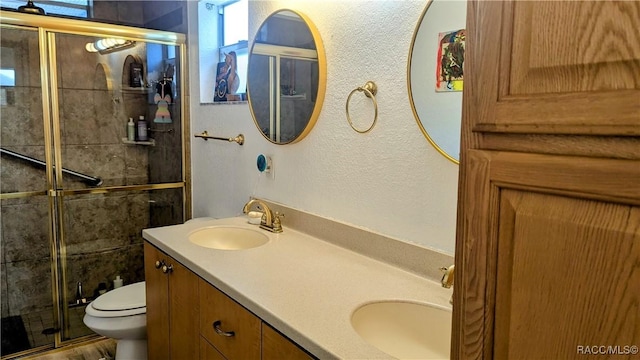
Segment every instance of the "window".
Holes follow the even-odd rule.
[[[4,68],[0,68],[0,86],[15,86],[15,70],[13,69]]]
[[[60,15],[84,18],[89,18],[89,13],[93,0],[43,0],[41,1],[35,0],[34,4],[39,7],[43,8],[47,14],[54,15]],[[1,0],[1,7],[16,9],[24,5],[28,2],[24,0]]]
[[[248,0],[241,0],[222,7],[221,14],[223,17],[222,24],[223,22],[223,30],[221,36],[223,40],[221,42],[224,46],[236,44],[244,41],[246,42],[248,38]]]
[[[212,103],[215,99],[218,64],[225,61],[225,54],[235,51],[237,62],[237,71],[239,80],[238,93],[246,93],[247,68],[248,62],[248,0],[205,0],[198,2],[198,47],[200,94],[200,103]]]
[[[248,0],[240,0],[219,7],[220,20],[218,37],[220,46],[219,51],[219,56],[220,62],[225,61],[225,55],[233,51],[236,53],[237,61],[237,70],[240,81],[238,93],[246,93],[246,84],[248,60]]]

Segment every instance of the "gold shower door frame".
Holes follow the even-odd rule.
[[[190,169],[189,138],[189,117],[187,97],[187,60],[186,37],[182,34],[79,20],[58,18],[12,12],[0,11],[0,24],[5,28],[33,30],[37,29],[38,33],[42,92],[42,100],[47,188],[45,192],[48,197],[49,209],[49,235],[51,251],[51,279],[54,319],[54,327],[61,330],[55,333],[55,348],[86,340],[96,335],[91,335],[67,340],[63,340],[68,317],[68,306],[69,300],[64,289],[66,285],[66,262],[64,227],[64,210],[63,201],[65,196],[92,194],[102,194],[127,191],[147,191],[169,189],[182,189],[183,220],[191,217]],[[174,182],[138,185],[124,185],[72,190],[63,188],[56,184],[63,184],[63,167],[53,165],[62,163],[62,148],[59,103],[56,51],[56,33],[100,37],[116,37],[130,40],[178,47],[180,65],[178,72],[181,104],[180,111],[182,142],[182,181]],[[0,193],[0,200],[46,195],[41,191]],[[11,355],[18,356],[39,351],[51,346],[47,345]]]

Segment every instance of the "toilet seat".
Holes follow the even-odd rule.
[[[105,318],[120,317],[138,315],[146,313],[146,299],[145,282],[143,281],[118,288],[108,292],[98,297],[86,307],[86,314],[91,316]]]

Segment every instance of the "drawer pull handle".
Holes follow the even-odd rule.
[[[213,323],[213,327],[215,331],[218,335],[229,337],[231,337],[235,336],[235,332],[233,331],[226,332],[220,328],[221,323],[222,322],[218,320]]]
[[[161,261],[159,260],[155,262],[155,267],[156,269],[160,269],[164,264],[165,266],[165,264],[164,260]]]

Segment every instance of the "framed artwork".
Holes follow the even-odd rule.
[[[436,91],[440,92],[463,91],[463,70],[465,43],[466,33],[465,28],[461,30],[439,33],[439,37],[437,53],[436,86]]]
[[[228,65],[224,62],[219,62],[217,65],[217,71],[214,95],[214,102],[218,102],[227,101],[228,86],[227,82],[228,72]]]

